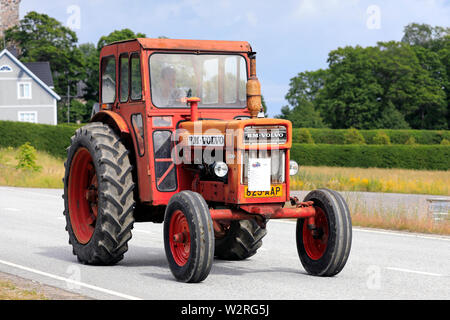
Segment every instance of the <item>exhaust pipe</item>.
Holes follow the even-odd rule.
[[[262,105],[261,98],[261,88],[260,83],[256,75],[256,61],[255,57],[256,53],[252,52],[249,56],[250,60],[250,76],[246,86],[247,96],[247,108],[250,112],[251,118],[256,118],[261,109]]]

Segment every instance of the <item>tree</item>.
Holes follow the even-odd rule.
[[[444,87],[444,81],[447,77],[446,72],[437,55],[425,48],[415,48],[406,43],[391,41],[378,43],[377,47],[346,47],[331,52],[329,56],[329,77],[322,93],[322,102],[324,118],[334,128],[343,128],[354,127],[359,129],[388,128],[397,129],[411,127],[417,129],[442,129],[447,127],[446,114],[447,105]]]
[[[375,75],[377,64],[377,57],[379,50],[373,47],[364,48],[358,46],[341,48],[330,52],[328,60],[329,66],[327,80],[321,94],[321,109],[326,123],[330,124],[332,128],[348,128],[353,127],[359,129],[379,128],[383,126],[392,127],[392,124],[385,124],[377,123],[377,120],[383,117],[385,106],[382,99],[383,95],[383,87],[377,80]]]
[[[83,57],[83,64],[85,67],[86,72],[83,81],[83,98],[88,101],[95,100],[93,101],[98,101],[99,87],[98,81],[99,73],[99,53],[95,45],[91,43],[80,44],[79,48],[82,53]]]
[[[112,32],[108,35],[106,36],[102,36],[99,40],[97,44],[97,50],[100,51],[102,47],[113,42],[126,40],[138,38],[144,38],[147,36],[143,33],[135,33],[131,30],[127,28],[119,30],[116,30]]]
[[[374,47],[349,46],[331,51],[328,57],[328,69],[300,73],[291,79],[289,91],[286,96],[289,105],[283,107],[278,117],[291,120],[295,126],[314,126],[305,119],[320,119],[316,123],[336,128],[346,128],[369,129],[384,128],[401,129],[405,128],[426,129],[447,129],[450,123],[449,100],[450,77],[450,28],[434,27],[424,24],[413,23],[405,27],[405,33],[401,41],[380,42]]]
[[[281,110],[281,115],[277,116],[279,118],[292,120],[294,127],[304,127],[317,128],[325,126],[319,111],[320,99],[319,93],[324,86],[325,80],[327,75],[327,71],[321,69],[313,72],[303,72],[292,78],[290,82],[290,89],[285,97],[290,106],[284,106]]]
[[[440,58],[438,53],[422,47],[413,47],[422,71],[417,74],[416,82],[417,82],[416,98],[418,107],[414,113],[406,117],[412,128],[433,129],[447,129],[448,125],[446,117],[448,110],[448,98],[446,90],[448,91],[448,78],[447,71]]]
[[[447,79],[446,83],[444,85],[444,91],[446,92],[447,100],[447,121],[449,129],[450,129],[450,35],[448,35],[442,40],[443,44],[442,48],[438,51],[439,56],[444,66],[446,71]]]
[[[264,116],[267,117],[268,117],[267,110],[267,108],[264,98],[265,97],[261,95],[261,102],[263,110]]]
[[[83,98],[88,101],[99,101],[98,92],[99,94],[99,85],[98,81],[99,77],[99,66],[100,52],[103,47],[113,42],[144,37],[146,37],[146,35],[142,33],[135,33],[129,29],[123,29],[121,30],[116,30],[107,35],[100,38],[96,46],[91,43],[86,43],[79,46],[80,50],[83,54],[84,58],[84,64],[86,67],[86,75],[83,81],[84,85],[84,89]]]
[[[430,49],[434,51],[438,51],[442,45],[442,41],[446,36],[450,35],[450,28],[446,28],[438,26],[434,27],[430,26],[432,25],[425,24],[412,23],[407,25],[404,29],[404,35],[401,41],[408,44],[412,46],[419,46]]]
[[[64,26],[58,21],[45,14],[40,14],[34,11],[28,13],[17,25],[5,31],[5,38],[7,42],[18,46],[19,58],[22,62],[49,61],[52,71],[55,88],[56,92],[61,95],[66,94],[68,84],[74,93],[77,82],[84,77],[84,68],[82,55],[76,44],[78,40],[75,32]]]

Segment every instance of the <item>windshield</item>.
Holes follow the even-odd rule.
[[[198,106],[212,108],[216,107],[231,108],[244,108],[246,105],[246,93],[247,71],[246,62],[243,56],[237,55],[188,54],[157,53],[150,55],[150,77],[152,101],[155,106],[162,108],[174,108],[187,107],[186,102],[186,97],[197,97],[202,98]]]

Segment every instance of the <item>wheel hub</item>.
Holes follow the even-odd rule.
[[[68,189],[68,195],[69,213],[72,229],[79,243],[86,244],[91,238],[94,232],[98,213],[98,181],[91,155],[86,148],[80,148],[75,154],[72,161],[70,171]]]
[[[182,266],[186,264],[189,258],[190,254],[190,237],[189,226],[185,216],[181,210],[176,210],[173,214],[170,223],[169,231],[170,247],[173,257],[175,261],[178,266]]]
[[[313,260],[317,260],[321,258],[325,252],[327,248],[329,231],[328,226],[328,222],[327,217],[323,210],[319,207],[315,207],[316,211],[315,220],[315,229],[309,229],[307,223],[304,223],[303,228],[303,241],[306,253]]]

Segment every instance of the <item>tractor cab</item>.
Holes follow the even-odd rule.
[[[204,196],[206,200],[223,203],[245,204],[264,201],[282,203],[289,201],[288,180],[285,176],[289,174],[289,151],[291,140],[291,125],[289,121],[274,119],[262,119],[255,117],[261,110],[260,89],[255,70],[255,54],[247,42],[234,41],[181,40],[163,39],[138,39],[110,44],[103,48],[100,57],[100,110],[91,121],[103,121],[108,118],[124,134],[128,134],[137,166],[138,189],[140,202],[154,206],[166,205],[175,192],[193,188]],[[262,142],[264,157],[270,159],[272,175],[264,180],[269,181],[263,190],[248,188],[249,157],[253,156]],[[275,135],[279,140],[244,142],[244,131],[247,139],[252,135]],[[211,166],[217,165],[227,172],[226,177],[217,176]]]

